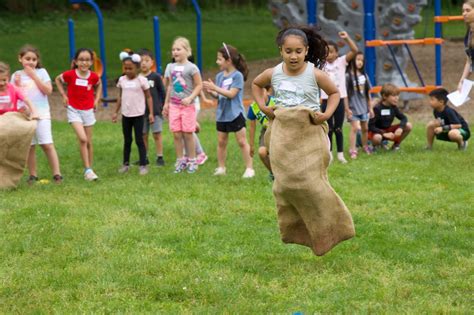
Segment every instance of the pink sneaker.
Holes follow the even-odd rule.
[[[208,157],[204,152],[203,152],[199,154],[196,159],[196,164],[198,165],[202,165],[207,161]]]
[[[351,159],[357,159],[358,154],[357,150],[349,150],[349,154]]]

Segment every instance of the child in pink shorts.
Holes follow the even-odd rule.
[[[195,132],[197,123],[196,114],[194,103],[195,98],[200,94],[202,87],[202,81],[199,70],[196,65],[187,60],[192,53],[188,39],[181,37],[177,37],[172,46],[172,55],[175,62],[167,65],[165,72],[165,79],[169,82],[163,112],[163,114],[169,118],[170,129],[173,134],[177,160],[175,166],[175,173],[179,173],[186,169],[188,173],[193,173],[197,170],[198,166],[196,162],[195,145],[193,134]],[[183,157],[183,137],[184,139],[184,144],[189,155],[188,160]]]

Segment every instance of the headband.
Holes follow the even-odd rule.
[[[223,41],[223,47],[224,47],[229,59],[231,59],[231,56],[227,46]]]
[[[123,61],[127,59],[131,59],[131,61],[135,63],[140,63],[141,61],[141,56],[135,53],[129,53],[125,51],[122,51],[119,55],[120,60]]]

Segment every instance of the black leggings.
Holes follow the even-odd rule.
[[[129,165],[130,160],[131,146],[133,141],[132,130],[134,130],[135,137],[135,141],[137,145],[139,152],[139,162],[140,166],[146,166],[146,151],[143,139],[143,135],[144,115],[136,117],[130,117],[122,116],[122,129],[124,138],[123,165]]]
[[[331,145],[331,151],[332,149],[333,145],[332,136],[334,132],[336,137],[337,152],[343,152],[343,133],[342,128],[344,120],[345,111],[344,106],[344,100],[342,97],[336,109],[333,114],[328,120],[328,124],[329,128],[328,135]],[[321,108],[324,113],[327,107],[327,100],[323,100]]]

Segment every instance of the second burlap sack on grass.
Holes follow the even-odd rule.
[[[282,241],[286,243],[294,243],[310,247],[314,253],[319,256],[323,255],[340,242],[352,238],[355,234],[354,226],[351,215],[344,203],[328,182],[327,169],[330,162],[330,154],[328,146],[327,124],[315,125],[315,113],[302,105],[289,109],[279,108],[275,110],[275,117],[265,136],[265,143],[269,148],[272,170],[275,177],[273,188],[278,214],[278,219]]]
[[[36,129],[37,122],[29,120],[23,114],[15,112],[8,112],[0,116],[0,189],[13,188],[17,186],[23,174],[32,139]]]

